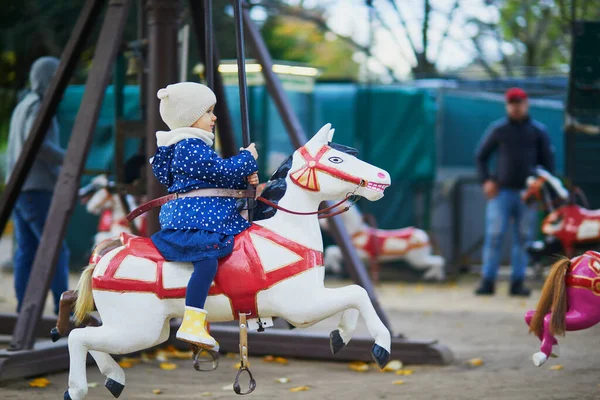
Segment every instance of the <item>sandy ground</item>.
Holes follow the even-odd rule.
[[[441,367],[412,365],[407,367],[415,372],[408,376],[398,376],[393,373],[383,373],[373,368],[363,373],[350,370],[347,363],[321,362],[290,359],[287,365],[268,363],[259,358],[251,358],[251,367],[259,386],[250,398],[263,399],[545,399],[600,399],[600,367],[599,358],[600,338],[598,326],[581,332],[569,332],[566,338],[560,338],[561,357],[549,361],[539,369],[533,366],[530,356],[540,347],[537,339],[528,334],[523,319],[525,311],[534,307],[539,294],[538,289],[530,299],[508,298],[506,283],[501,283],[497,295],[492,298],[477,298],[472,293],[474,279],[464,278],[457,284],[434,285],[385,283],[378,287],[381,303],[389,314],[395,333],[401,332],[411,339],[437,339],[451,349],[455,357],[453,365]],[[160,369],[157,361],[137,364],[126,370],[127,386],[120,399],[237,399],[230,386],[234,379],[236,359],[223,356],[217,371],[199,373],[193,370],[189,360],[171,360],[178,368],[168,371]],[[27,379],[3,383],[0,387],[0,399],[61,399],[68,382],[67,372],[45,376],[51,383],[45,388],[31,388]],[[112,399],[111,395],[101,384],[105,381],[94,364],[87,370],[90,387],[87,399]],[[11,312],[14,308],[11,274],[5,271],[0,276],[0,312]],[[330,331],[337,321],[337,316],[314,326],[311,330]],[[483,366],[471,366],[468,360],[481,357]],[[308,391],[290,392],[291,387],[310,386]],[[289,383],[277,383],[275,378],[288,377]],[[359,333],[367,333],[362,320]],[[563,366],[560,370],[549,369],[557,365]],[[153,389],[160,389],[162,394],[154,394]],[[72,275],[73,286],[78,276]],[[403,380],[403,384],[393,384],[397,380]],[[329,282],[337,286],[341,282]]]

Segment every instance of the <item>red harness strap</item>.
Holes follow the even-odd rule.
[[[566,286],[571,287],[582,288],[590,290],[596,295],[600,296],[600,278],[592,278],[579,276],[567,275],[566,278]]]

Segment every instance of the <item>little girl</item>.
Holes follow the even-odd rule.
[[[213,188],[246,189],[247,183],[258,185],[257,152],[253,143],[238,155],[227,159],[221,159],[211,147],[214,139],[213,129],[216,118],[213,111],[216,100],[215,94],[205,85],[184,81],[159,90],[157,95],[160,100],[160,115],[171,131],[160,131],[156,133],[158,150],[151,161],[153,172],[157,179],[168,188],[168,193],[184,193],[196,189]],[[185,312],[182,324],[176,335],[178,339],[207,348],[213,348],[217,343],[207,332],[205,328],[207,313],[204,308],[209,289],[217,271],[218,259],[228,255],[233,251],[234,236],[247,229],[250,225],[237,211],[235,198],[223,197],[185,197],[172,200],[162,206],[159,217],[161,229],[150,238],[166,260],[193,263],[194,270],[187,286]]]

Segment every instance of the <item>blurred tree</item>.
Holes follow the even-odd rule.
[[[511,76],[517,73],[520,66],[524,76],[533,76],[545,69],[555,70],[556,68],[569,63],[571,50],[571,26],[574,11],[577,19],[596,20],[600,19],[600,5],[599,1],[578,0],[489,0],[487,6],[498,9],[498,21],[494,23],[485,22],[475,19],[470,22],[477,27],[477,34],[471,39],[480,46],[478,50],[482,60],[486,60],[480,43],[487,38],[496,42],[500,55],[501,65],[507,75]],[[487,72],[493,76],[499,75],[498,69],[489,67]]]
[[[281,15],[269,18],[262,28],[261,32],[273,59],[307,63],[321,69],[321,79],[358,79],[359,65],[351,59],[355,49],[335,35],[322,31],[314,23],[294,17]]]

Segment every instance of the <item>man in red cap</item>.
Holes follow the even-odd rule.
[[[536,211],[534,207],[527,206],[522,200],[520,194],[525,187],[527,177],[533,174],[535,166],[541,165],[550,172],[554,173],[554,156],[552,147],[544,125],[532,119],[529,114],[529,105],[526,92],[519,88],[509,88],[505,94],[507,117],[493,123],[486,132],[476,152],[476,161],[479,177],[483,184],[483,190],[487,198],[485,238],[483,253],[482,280],[475,293],[479,295],[493,295],[495,291],[495,282],[501,257],[503,237],[512,221],[512,248],[511,255],[512,269],[510,294],[517,296],[530,296],[530,290],[524,286],[525,273],[528,262],[528,258],[525,246],[526,242],[533,239]],[[497,153],[496,173],[492,175],[488,168],[488,161],[493,153]]]

